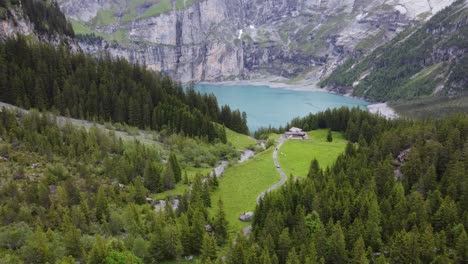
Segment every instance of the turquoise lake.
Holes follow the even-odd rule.
[[[213,93],[217,98],[220,105],[228,105],[233,109],[237,108],[247,113],[248,127],[252,133],[260,127],[266,127],[270,125],[274,127],[284,126],[288,122],[296,117],[303,117],[310,113],[314,113],[326,110],[328,108],[338,108],[343,106],[364,108],[371,103],[366,101],[324,92],[310,91],[301,91],[273,88],[267,86],[249,85],[195,84],[194,90],[204,93]]]

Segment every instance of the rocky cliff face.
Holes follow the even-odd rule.
[[[396,100],[428,96],[451,97],[465,94],[468,90],[468,23],[468,4],[466,0],[459,0],[435,15],[420,27],[412,28],[365,56],[358,58],[351,58],[337,68],[334,72],[321,82],[321,85],[342,92],[352,92],[356,95],[379,100]]]
[[[251,79],[277,76],[305,80],[314,83],[329,73],[346,57],[359,55],[370,51],[393,38],[396,34],[410,25],[426,19],[444,7],[450,4],[453,0],[296,0],[169,0],[150,1],[140,0],[62,0],[59,5],[66,14],[84,29],[82,33],[95,32],[108,41],[85,41],[81,43],[82,49],[90,53],[107,51],[116,56],[124,57],[134,62],[144,63],[149,67],[166,73],[183,82],[194,80],[199,81],[215,81],[241,79]]]
[[[63,14],[60,11],[59,6],[44,4],[44,2],[40,2],[35,6],[32,5],[33,2],[29,0],[25,0],[21,2],[14,2],[6,1],[0,2],[0,41],[5,41],[10,38],[15,38],[18,36],[24,36],[31,40],[37,40],[49,43],[56,46],[63,44],[69,48],[77,52],[81,49],[78,44],[73,38],[73,30]],[[41,9],[34,15],[46,13],[48,14],[48,18],[39,18],[30,13],[28,13],[35,8]],[[40,25],[37,24],[39,20]]]

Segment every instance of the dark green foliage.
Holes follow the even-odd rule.
[[[226,141],[225,131],[213,122],[223,123],[228,127],[243,133],[248,133],[245,114],[241,115],[238,110],[232,111],[224,106],[220,111],[215,95],[203,95],[194,91],[192,87],[184,88],[167,77],[145,69],[144,66],[133,65],[121,59],[111,59],[108,55],[97,59],[78,53],[73,53],[63,46],[56,48],[43,44],[28,44],[24,38],[10,39],[0,45],[0,77],[4,76],[0,83],[0,101],[28,108],[32,107],[49,110],[54,109],[63,115],[78,118],[105,121],[123,122],[141,128],[148,128],[203,138],[210,142],[215,140]],[[179,176],[177,171],[177,182]]]
[[[5,19],[11,16],[11,9],[17,6],[19,6],[26,17],[34,24],[35,28],[39,34],[46,34],[51,35],[55,34],[74,37],[74,32],[71,23],[68,22],[65,16],[61,11],[56,1],[42,0],[2,0],[0,3],[0,11],[4,8],[7,15],[0,17],[0,19]]]
[[[177,183],[181,181],[182,177],[182,171],[179,163],[175,154],[173,153],[171,153],[168,161],[170,166],[171,166],[174,176],[175,183]]]
[[[226,218],[226,214],[224,210],[224,205],[221,199],[218,202],[218,210],[215,216],[213,226],[217,243],[221,246],[225,244],[228,240],[229,236],[228,231],[228,222]]]
[[[155,149],[133,142],[123,143],[113,135],[105,133],[94,127],[87,132],[69,125],[58,126],[54,117],[34,111],[24,115],[2,109],[0,113],[0,154],[2,158],[0,165],[1,174],[0,197],[0,263],[76,263],[158,263],[162,261],[180,259],[183,254],[200,254],[208,215],[205,205],[209,201],[210,181],[203,183],[201,176],[195,179],[191,193],[180,198],[181,204],[178,210],[173,210],[167,198],[168,205],[159,212],[145,201],[148,191],[144,185],[163,189],[163,165]],[[216,219],[216,236],[227,240],[227,223],[221,211]],[[209,255],[216,249],[216,242],[210,240]],[[169,161],[165,167],[172,171]],[[8,162],[2,159],[8,157]]]
[[[212,236],[205,233],[202,244],[201,251],[200,259],[203,263],[207,263],[208,261],[212,261],[216,260],[217,253],[216,250],[216,245],[215,238]]]
[[[307,127],[311,129],[330,129],[333,131],[341,131],[345,133],[346,138],[352,142],[358,142],[361,137],[361,142],[364,143],[370,142],[374,138],[393,126],[391,122],[384,120],[379,120],[372,114],[366,111],[363,111],[357,108],[350,109],[346,107],[341,107],[343,108],[328,110],[314,114],[310,114],[306,117],[294,119],[284,127],[276,128],[261,128],[255,132],[255,137],[262,138],[271,133],[285,133],[286,128],[294,126],[299,127]]]
[[[333,140],[331,129],[329,129],[327,133],[327,142],[332,142]]]
[[[350,143],[332,168],[320,168],[316,161],[312,161],[308,178],[295,181],[290,181],[279,190],[268,194],[256,208],[253,226],[253,237],[246,241],[241,252],[236,245],[230,252],[239,257],[249,248],[260,248],[254,254],[263,261],[270,261],[264,252],[268,252],[277,257],[279,263],[344,263],[464,263],[467,250],[466,219],[468,207],[466,189],[468,185],[467,160],[468,135],[468,115],[456,115],[440,120],[413,122],[402,120],[389,121],[357,110],[348,111],[341,109],[319,114],[296,120],[291,123],[301,125],[305,123],[323,128],[337,125],[338,131],[344,131],[350,139],[357,141],[359,145]],[[403,155],[403,161],[396,158]]]

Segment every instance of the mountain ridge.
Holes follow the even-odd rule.
[[[429,17],[453,1],[394,1],[389,4],[385,1],[376,0],[370,1],[351,0],[333,1],[313,1],[309,0],[287,1],[267,1],[260,5],[253,1],[236,0],[232,1],[220,0],[188,1],[190,5],[180,5],[180,1],[117,1],[117,8],[110,0],[97,3],[89,1],[61,0],[60,5],[66,14],[74,20],[75,28],[81,28],[80,33],[95,33],[106,40],[98,44],[82,42],[81,48],[89,53],[109,52],[115,56],[125,57],[133,62],[140,62],[151,68],[165,73],[182,82],[197,81],[218,81],[242,79],[256,79],[274,76],[291,79],[305,79],[315,83],[330,73],[345,58],[368,52],[396,36],[398,32]],[[127,13],[124,5],[134,6],[134,11],[143,13],[151,11],[156,15],[142,18],[133,13],[134,19]],[[98,10],[95,14],[91,10]]]
[[[320,84],[343,93],[353,91],[353,95],[366,97],[380,100],[395,100],[428,96],[454,96],[466,93],[468,82],[466,72],[468,65],[468,40],[467,36],[468,30],[468,10],[466,1],[459,0],[433,17],[426,23],[420,27],[410,29],[385,45],[375,50],[367,56],[360,58],[350,58]]]

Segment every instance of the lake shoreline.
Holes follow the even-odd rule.
[[[368,102],[367,108],[369,112],[380,115],[388,119],[395,119],[399,117],[399,116],[393,108],[389,106],[387,102],[379,102],[373,101],[363,97],[354,96],[349,93],[347,94],[342,94],[326,89],[320,88],[313,84],[288,84],[277,81],[265,80],[240,80],[238,81],[233,81],[211,82],[197,82],[196,84],[223,85],[233,85],[231,86],[240,85],[263,86],[269,87],[273,89],[280,89],[294,91],[299,91],[322,92],[332,94],[340,95],[351,98],[357,99],[364,100]]]
[[[233,85],[231,86],[240,85],[263,86],[267,86],[274,89],[279,89],[295,91],[311,91],[322,92],[333,93],[333,92],[323,89],[317,87],[317,86],[310,84],[288,84],[280,82],[271,81],[265,80],[240,80],[238,81],[232,81],[210,82],[197,82],[194,84],[198,84],[221,85]]]

